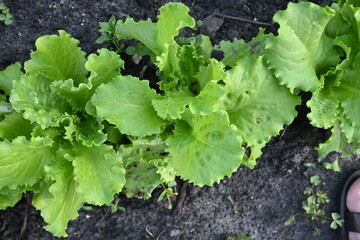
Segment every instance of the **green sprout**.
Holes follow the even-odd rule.
[[[307,187],[304,191],[304,195],[308,198],[302,202],[302,207],[304,211],[303,213],[299,213],[291,215],[285,222],[284,225],[287,226],[293,224],[295,220],[298,215],[303,215],[306,220],[317,221],[323,224],[327,223],[331,220],[330,226],[332,229],[336,229],[340,226],[341,227],[344,220],[340,220],[340,215],[337,213],[331,213],[331,217],[326,216],[325,211],[321,208],[323,204],[329,203],[330,201],[327,195],[321,191],[315,188],[320,185],[321,181],[320,176],[316,175],[310,178],[311,187]],[[322,231],[318,228],[314,226],[314,234],[318,235]]]
[[[240,236],[239,234],[239,236],[229,237],[225,240],[252,240],[253,238],[254,237],[250,237],[243,235]]]
[[[116,36],[115,32],[116,20],[115,16],[111,16],[111,17],[108,22],[101,22],[99,23],[101,36],[96,40],[96,43],[101,44],[107,42],[111,43],[115,48],[116,49],[111,48],[109,49],[118,52],[116,53],[121,53],[124,49],[125,45],[124,44],[120,44],[120,39]]]
[[[0,21],[2,21],[6,24],[4,25],[9,25],[13,23],[12,18],[13,17],[10,13],[9,9],[4,3],[0,2]]]

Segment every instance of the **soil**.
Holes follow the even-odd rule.
[[[252,170],[242,167],[228,179],[224,179],[221,183],[213,186],[200,188],[189,184],[182,192],[186,191],[185,200],[180,213],[176,214],[167,208],[167,201],[156,202],[161,191],[156,191],[150,200],[144,200],[120,198],[120,204],[126,210],[112,213],[110,207],[92,207],[92,210],[81,210],[77,220],[70,222],[68,229],[69,239],[85,239],[89,240],[108,239],[205,239],[224,240],[231,236],[246,235],[258,240],[333,240],[338,239],[336,231],[329,228],[329,224],[317,224],[299,215],[294,225],[284,226],[284,222],[290,215],[303,212],[301,202],[307,198],[303,194],[304,188],[310,186],[309,178],[314,175],[319,175],[323,181],[319,187],[332,201],[324,206],[327,214],[338,211],[338,201],[342,185],[349,174],[360,168],[359,155],[340,160],[342,172],[335,172],[324,169],[318,162],[315,147],[329,137],[329,131],[312,127],[306,117],[308,110],[304,104],[308,97],[305,93],[303,104],[298,107],[299,115],[292,124],[266,145],[256,167]],[[7,26],[0,23],[0,71],[15,61],[25,62],[29,58],[30,51],[35,49],[34,42],[41,35],[56,34],[58,29],[63,29],[81,41],[80,47],[88,53],[94,52],[101,47],[94,42],[99,35],[97,22],[106,21],[114,14],[117,19],[130,16],[136,19],[156,18],[157,10],[167,0],[99,0],[95,1],[87,0],[76,1],[68,0],[53,1],[49,0],[30,0],[24,1],[4,0],[14,17],[14,23]],[[200,31],[211,35],[214,43],[235,38],[249,40],[256,35],[259,25],[229,19],[216,23],[206,20],[217,9],[224,14],[271,23],[272,17],[277,10],[285,9],[289,0],[187,0],[183,1],[191,10],[190,14],[197,19],[204,20],[204,25]],[[0,212],[0,240],[15,239],[44,240],[57,239],[43,229],[45,224],[39,214],[31,204],[31,195],[29,192],[15,207]],[[320,235],[313,235],[314,226],[323,230]],[[276,25],[266,30],[276,33]],[[313,163],[315,167],[305,167],[303,163]],[[330,161],[336,158],[338,154],[333,154],[329,157]],[[128,72],[137,72],[129,68]],[[179,180],[179,187],[183,184]]]

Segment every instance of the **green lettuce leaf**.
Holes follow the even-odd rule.
[[[290,124],[297,115],[295,108],[296,105],[300,104],[300,97],[291,94],[287,88],[279,86],[277,81],[268,69],[263,65],[263,57],[253,58],[249,58],[239,61],[239,65],[226,72],[224,80],[225,84],[225,90],[227,95],[224,101],[224,106],[229,115],[230,121],[233,124],[240,130],[243,140],[251,147],[255,147],[259,144],[263,144],[270,140],[271,137],[277,135],[281,129],[283,129],[284,124]],[[259,153],[254,156],[255,159],[260,156],[261,151],[253,151],[252,154]]]
[[[176,174],[175,170],[169,161],[170,157],[166,151],[167,145],[165,144],[165,140],[168,136],[155,135],[144,138],[131,139],[131,144],[126,145],[122,145],[119,151],[124,160],[126,165],[136,165],[144,163],[155,166],[156,168],[155,173],[157,173],[152,179],[158,179],[158,174],[160,175],[161,182],[169,183],[175,180]],[[127,171],[128,178],[132,172],[136,174],[139,170],[132,170],[131,172]],[[142,166],[146,168],[150,166]]]
[[[45,138],[37,137],[27,141],[25,137],[21,136],[10,142],[6,140],[0,142],[0,189],[6,186],[12,189],[14,189],[19,186],[26,185],[31,186],[38,180],[44,176],[44,167],[55,160],[52,147],[52,140]]]
[[[7,191],[1,190],[0,193],[0,210],[4,210],[8,208],[8,207],[12,207],[15,206],[16,203],[21,200],[22,196],[22,192],[16,190],[10,191],[12,190],[5,190]]]
[[[27,74],[32,73],[40,72],[50,78],[57,80],[62,80],[73,79],[76,85],[82,82],[85,82],[86,76],[88,73],[84,65],[86,60],[85,57],[85,53],[78,47],[79,41],[73,38],[63,30],[59,30],[59,36],[55,35],[46,35],[37,39],[36,43],[35,43],[37,50],[31,53],[31,59],[23,64]]]
[[[178,60],[176,56],[178,47],[174,39],[174,37],[178,35],[180,30],[185,27],[195,27],[195,20],[187,14],[189,10],[184,4],[178,3],[169,3],[159,9],[160,13],[158,17],[158,22],[154,23],[149,19],[145,21],[134,22],[133,18],[128,18],[124,21],[118,21],[115,28],[115,34],[118,39],[134,39],[139,41],[152,51],[157,56],[155,62],[158,67],[168,76],[178,68]]]
[[[352,29],[357,39],[357,41],[360,41],[360,5],[358,1],[351,0],[347,0],[344,5],[340,8],[340,13],[342,17],[348,24],[352,26]]]
[[[87,62],[85,64],[86,69],[91,72],[90,76],[87,83],[80,83],[78,87],[74,87],[74,82],[71,78],[65,81],[54,81],[51,87],[53,91],[57,93],[69,102],[74,109],[83,108],[87,102],[88,102],[98,86],[99,86],[103,83],[106,83],[116,76],[120,75],[120,69],[124,67],[124,62],[122,61],[117,53],[105,49],[98,50],[98,55],[94,54],[89,55]]]
[[[330,153],[333,152],[337,152],[341,154],[341,157],[347,157],[354,153],[358,152],[359,148],[358,144],[352,143],[350,145],[349,141],[345,135],[341,132],[339,123],[336,123],[333,128],[332,130],[332,134],[329,139],[325,142],[320,144],[316,149],[318,152],[318,160],[321,161]]]
[[[225,92],[222,86],[214,82],[209,82],[199,94],[200,95],[194,96],[190,91],[180,91],[173,93],[168,94],[166,98],[152,100],[152,103],[159,116],[165,119],[180,119],[185,110],[189,108],[192,113],[195,114],[207,115],[208,114],[219,109],[221,104],[221,99],[225,97]]]
[[[214,81],[218,82],[218,81],[223,79],[225,66],[220,62],[215,59],[209,59],[209,60],[206,64],[206,66],[202,66],[199,70],[199,71],[196,75],[196,77],[199,83],[200,87],[201,90],[205,88],[206,84],[209,82]]]
[[[134,197],[144,199],[148,199],[151,197],[151,193],[161,184],[161,176],[157,173],[157,169],[154,165],[143,163],[137,163],[127,168],[126,175],[126,182],[125,186],[124,191],[128,199]]]
[[[281,84],[288,86],[292,93],[296,89],[307,91],[315,92],[321,84],[318,75],[326,71],[328,67],[336,65],[339,61],[340,54],[335,48],[330,38],[325,35],[325,30],[326,26],[330,20],[335,14],[334,10],[330,8],[324,8],[312,3],[306,2],[289,3],[287,10],[277,12],[273,19],[280,24],[278,35],[269,37],[266,43],[266,47],[267,51],[266,58],[269,67],[273,69],[276,77],[279,79]]]
[[[331,6],[332,9],[335,10],[335,15],[329,22],[326,27],[326,32],[325,30],[326,35],[334,39],[338,37],[343,35],[354,34],[352,26],[346,22],[342,16],[341,12],[341,8],[339,4],[335,3],[334,2]]]
[[[225,57],[220,61],[225,65],[234,67],[238,64],[241,59],[246,58],[250,55],[264,55],[265,51],[264,47],[264,43],[267,39],[267,35],[263,33],[265,32],[263,28],[259,28],[259,34],[255,37],[248,43],[241,39],[236,38],[232,41],[226,41],[222,40],[218,46],[216,46],[216,50],[222,51]]]
[[[10,93],[12,89],[12,84],[13,80],[18,80],[23,73],[21,71],[21,65],[20,63],[16,63],[7,67],[4,71],[0,71],[0,90],[2,90],[4,91],[6,95],[10,95]]]
[[[11,93],[10,101],[13,107],[17,112],[24,111],[23,115],[25,119],[29,120],[33,123],[35,122],[45,128],[52,126],[58,126],[64,114],[72,111],[70,105],[64,99],[53,93],[50,87],[53,79],[49,78],[42,74],[36,73],[22,76],[21,79],[13,82],[14,88]]]
[[[341,77],[344,72],[340,69],[334,69],[329,71],[325,74],[321,76],[321,81],[324,83],[322,88],[319,88],[315,93],[314,91],[312,98],[305,104],[312,110],[307,116],[310,121],[312,125],[321,128],[329,128],[333,127],[338,119],[339,109],[339,100],[336,95],[336,91],[338,86],[339,86]]]
[[[10,141],[14,139],[19,136],[24,136],[28,139],[30,139],[31,133],[33,128],[31,124],[28,120],[24,119],[22,114],[21,113],[13,112],[14,113],[6,114],[4,118],[0,123],[0,138],[9,140]]]
[[[244,153],[242,146],[241,134],[235,127],[230,125],[227,113],[223,111],[212,113],[205,116],[195,115],[190,115],[191,119],[187,122],[183,120],[176,121],[174,135],[167,140],[169,146],[168,150],[172,156],[171,161],[175,169],[181,178],[188,180],[199,186],[211,185],[215,182],[219,182],[223,177],[231,175],[240,165],[242,161]]]
[[[151,104],[152,100],[161,98],[161,96],[156,94],[156,92],[150,88],[147,81],[141,81],[137,78],[130,76],[120,76],[113,79],[107,83],[100,86],[96,91],[91,101],[96,108],[98,116],[117,126],[121,133],[141,137],[150,135],[160,133],[165,122],[159,117]]]
[[[349,119],[353,126],[360,128],[360,113],[355,109],[359,109],[360,99],[360,70],[354,70],[346,69],[341,79],[341,83],[336,92],[345,116]],[[357,134],[358,138],[352,140],[360,142],[360,134]]]
[[[122,163],[121,158],[113,149],[111,146],[104,145],[91,147],[84,146],[78,143],[74,143],[73,148],[74,154],[65,155],[65,157],[73,163],[75,180],[79,183],[77,189],[87,203],[98,205],[102,205],[111,202],[113,199],[115,194],[120,192],[124,186],[125,182],[125,170]]]
[[[107,136],[104,132],[103,134],[104,125],[101,124],[101,120],[97,118],[84,114],[80,117],[80,121],[73,127],[76,128],[75,133],[75,138],[77,141],[81,141],[83,145],[90,147],[95,146],[99,146],[106,141],[107,137]]]
[[[61,154],[57,154],[57,158],[55,162],[45,168],[47,175],[53,183],[43,183],[39,193],[35,192],[32,203],[36,208],[40,210],[41,215],[48,225],[44,227],[55,236],[60,237],[67,237],[66,229],[69,221],[75,219],[78,215],[78,210],[81,208],[85,201],[82,195],[78,191],[79,184],[74,180],[73,168],[70,162],[62,157]]]

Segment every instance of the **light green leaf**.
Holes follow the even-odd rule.
[[[89,55],[87,62],[85,64],[86,69],[91,72],[89,79],[92,85],[92,89],[95,89],[103,83],[107,83],[113,78],[119,75],[122,68],[124,68],[124,62],[116,52],[109,51],[109,50],[104,48],[98,50],[98,55],[94,54]]]
[[[122,21],[118,21],[115,28],[116,37],[119,39],[134,39],[139,41],[151,50],[156,56],[156,64],[167,76],[178,68],[178,59],[176,58],[177,48],[174,37],[178,35],[180,30],[185,27],[195,27],[195,20],[190,16],[188,14],[189,9],[182,3],[168,3],[159,9],[160,13],[157,23],[152,23],[150,19],[144,21],[134,22],[133,19],[129,18],[124,22]]]
[[[330,8],[324,8],[312,3],[306,2],[300,2],[298,3],[289,3],[287,10],[277,12],[274,17],[274,21],[280,24],[278,35],[269,37],[266,43],[267,54],[266,54],[269,67],[273,69],[276,76],[282,85],[287,85],[292,92],[297,89],[314,92],[321,84],[317,76],[328,69],[329,66],[336,65],[339,61],[339,53],[336,51],[331,39],[325,35],[325,28],[331,18],[335,15],[335,11]]]
[[[317,175],[313,175],[315,176],[310,177],[310,183],[316,186],[320,184],[321,182],[321,180],[319,176]]]
[[[224,68],[225,66],[220,62],[214,59],[210,59],[206,66],[202,66],[196,76],[197,79],[199,83],[201,91],[205,87],[207,83],[212,81],[216,81],[216,82],[223,79],[224,75]]]
[[[350,148],[353,150],[354,150],[359,147],[360,147],[360,129],[358,125],[349,120],[345,113],[343,111],[343,114],[338,116],[339,120],[340,123],[339,128],[341,132],[346,138],[348,143],[352,143],[348,146],[354,146]]]
[[[349,141],[345,135],[340,131],[340,127],[338,123],[336,123],[333,128],[332,130],[332,134],[329,139],[325,142],[320,144],[316,149],[318,152],[318,161],[322,161],[330,152],[338,152],[344,157],[350,156],[353,153],[357,152],[358,150],[356,151],[357,147],[355,146],[358,144],[350,144]]]
[[[50,86],[51,86],[51,89],[57,96],[62,97],[63,101],[64,101],[72,107],[72,109],[79,109],[85,106],[87,102],[91,97],[92,96],[91,89],[92,88],[91,84],[79,83],[81,84],[77,87],[76,88],[73,79],[69,79],[67,80],[53,81]]]
[[[332,94],[333,93],[329,92],[330,96],[325,93],[321,91],[322,92],[314,94],[312,98],[307,102],[307,106],[311,109],[311,111],[307,116],[313,126],[321,128],[329,128],[333,125],[337,118],[338,110],[338,106],[339,102],[331,96]]]
[[[71,141],[80,141],[85,146],[91,147],[94,146],[98,146],[105,142],[108,136],[103,132],[104,126],[99,118],[96,118],[83,112],[78,111],[76,115],[70,115],[66,114],[62,117],[61,122],[61,127],[64,127],[65,131],[64,139]]]
[[[177,92],[168,94],[165,98],[155,99],[152,101],[152,105],[156,111],[159,116],[164,119],[180,119],[182,114],[184,113],[186,109],[189,105],[195,98],[195,96],[190,92],[186,89],[182,88]]]
[[[6,140],[0,142],[0,189],[6,186],[12,189],[22,185],[32,185],[40,178],[44,176],[44,166],[54,161],[54,157],[52,147],[52,140],[40,137],[32,138],[31,141],[27,141],[24,137],[19,137],[10,142]]]
[[[0,191],[0,210],[5,210],[9,207],[11,207],[15,206],[16,203],[21,200],[22,196],[22,192],[17,190],[8,190],[8,188],[5,192],[2,188]]]
[[[157,167],[156,173],[160,175],[161,182],[168,184],[169,183],[175,181],[175,179],[177,175],[177,173],[174,167],[171,165],[169,156],[168,156],[161,158],[151,161],[151,164]]]
[[[131,144],[121,146],[120,153],[123,158],[127,166],[134,163],[143,163],[150,164],[156,167],[156,171],[160,176],[162,182],[168,183],[174,181],[176,174],[175,170],[169,161],[170,157],[166,152],[167,145],[165,143],[165,137],[158,135],[154,135],[149,137],[137,139],[133,139]]]
[[[95,91],[97,87],[103,83],[106,83],[116,76],[120,75],[120,69],[124,67],[124,62],[120,58],[118,54],[105,49],[98,50],[98,55],[94,54],[89,55],[87,62],[85,64],[86,69],[91,72],[90,76],[87,83],[82,83],[77,87],[73,86],[75,85],[73,80],[69,79],[65,81],[57,81],[53,82],[51,88],[57,93],[69,102],[74,109],[83,108]]]
[[[335,89],[340,83],[340,79],[343,72],[340,70],[331,70],[325,74],[321,76],[321,81],[324,82],[324,87],[318,90],[314,93],[312,97],[306,104],[312,110],[307,116],[311,122],[312,125],[321,128],[330,128],[334,125],[337,120],[337,117],[339,113],[339,101],[335,93],[336,89]]]
[[[287,88],[279,86],[276,80],[268,69],[264,65],[261,57],[257,58],[249,58],[239,61],[239,65],[226,72],[224,80],[225,84],[225,90],[227,94],[224,105],[226,111],[228,112],[231,123],[237,126],[241,133],[243,139],[249,147],[255,147],[259,144],[262,145],[268,141],[273,136],[277,135],[282,128],[284,124],[290,124],[297,115],[295,108],[296,105],[300,104],[300,98],[290,93]],[[255,160],[261,153],[260,148],[251,152],[255,155]]]
[[[154,160],[164,158],[167,146],[162,136],[158,135],[148,136],[150,137],[131,139],[131,144],[122,145],[119,151],[124,160],[126,166],[134,162],[139,162],[150,163]]]
[[[221,61],[224,65],[227,65],[232,67],[236,66],[238,61],[243,58],[249,56],[250,53],[249,44],[244,41],[245,40],[235,38],[233,41],[228,41],[222,40],[218,46],[217,45],[217,50],[223,51],[224,57]]]
[[[347,0],[340,10],[341,17],[350,25],[351,25],[354,33],[357,38],[357,42],[358,41],[360,40],[360,7],[358,2],[353,0]]]
[[[176,3],[172,2],[165,5],[159,9],[160,14],[158,17],[158,22],[154,23],[149,19],[145,21],[134,22],[132,18],[127,18],[125,22],[118,21],[116,25],[116,35],[118,39],[134,39],[140,41],[154,53],[160,55],[168,50],[166,46],[175,42],[174,37],[178,35],[180,29],[187,27],[195,27],[195,20],[187,14],[189,10],[183,3]]]
[[[40,210],[41,215],[48,224],[45,228],[57,237],[67,237],[66,229],[69,221],[75,219],[78,215],[78,211],[82,206],[85,201],[82,196],[77,190],[78,184],[74,179],[73,168],[70,162],[58,154],[57,160],[51,165],[46,167],[47,174],[53,182],[52,184],[43,184],[41,191],[39,193],[35,192],[34,197],[32,202],[36,209]]]
[[[264,142],[264,143],[253,145],[250,148],[250,156],[246,156],[248,155],[246,154],[245,153],[242,164],[247,167],[251,169],[252,169],[256,166],[257,162],[256,161],[262,154],[263,153],[262,150],[265,146],[267,142]]]
[[[122,189],[125,183],[125,170],[122,164],[121,158],[116,153],[111,146],[104,145],[91,147],[86,147],[78,143],[74,143],[73,147],[74,154],[65,155],[65,158],[73,162],[75,179],[79,184],[77,190],[83,197],[87,203],[98,205],[109,203],[113,200],[115,194],[121,192]]]
[[[160,133],[161,129],[165,122],[158,116],[151,104],[153,99],[159,99],[162,97],[156,94],[156,92],[150,88],[147,81],[141,81],[137,78],[130,76],[121,76],[115,78],[109,82],[100,86],[92,98],[91,102],[96,108],[98,116],[105,119],[109,122],[116,125],[120,132],[126,134],[140,137]]]
[[[150,164],[143,163],[139,163],[127,169],[126,176],[125,193],[128,199],[134,197],[144,199],[149,199],[153,190],[161,184],[161,180],[160,175],[156,172],[157,168]]]
[[[336,92],[338,98],[342,107],[346,117],[349,119],[352,124],[358,128],[360,127],[360,112],[355,109],[359,109],[360,99],[360,70],[354,70],[346,69],[342,77],[340,85]],[[360,139],[356,139],[356,141],[360,141]]]
[[[265,29],[259,27],[259,31],[256,37],[254,37],[250,42],[245,42],[244,40],[235,38],[233,41],[221,41],[219,45],[215,49],[224,52],[224,58],[220,61],[225,65],[229,66],[234,67],[244,58],[251,56],[255,57],[265,55],[265,42],[269,35],[264,33]]]
[[[90,147],[94,146],[98,146],[105,142],[107,138],[107,135],[103,133],[104,126],[102,125],[100,120],[88,115],[84,114],[80,120],[76,125],[75,139],[82,142],[83,145],[86,146]]]
[[[240,132],[234,126],[230,126],[228,115],[223,111],[219,111],[205,116],[195,115],[190,115],[191,119],[188,123],[182,120],[176,122],[175,127],[174,136],[169,138],[167,142],[169,145],[168,151],[170,152],[173,165],[180,177],[200,186],[207,185],[211,185],[216,182],[219,182],[223,177],[231,175],[241,164],[244,153]]]
[[[29,139],[33,128],[31,124],[28,120],[24,119],[22,114],[14,112],[13,113],[7,114],[6,114],[4,118],[0,123],[0,138],[9,140],[10,141],[14,139],[19,136],[24,136]]]
[[[206,115],[210,113],[219,109],[221,104],[221,100],[225,97],[225,93],[224,88],[220,85],[213,81],[214,82],[209,82],[205,85],[203,90],[196,96],[189,92],[183,91],[176,92],[169,94],[164,98],[160,99],[154,99],[152,103],[159,116],[165,119],[180,119],[182,115],[188,107],[193,114]]]
[[[10,101],[13,107],[17,112],[24,111],[23,116],[31,122],[36,122],[44,128],[51,126],[58,126],[61,119],[64,114],[71,111],[71,108],[64,99],[53,93],[50,87],[53,80],[41,74],[37,73],[35,74],[24,75],[20,80],[13,82],[14,86],[10,97]]]
[[[332,9],[335,10],[335,15],[329,22],[326,27],[326,35],[334,39],[337,37],[344,35],[350,34],[354,34],[354,32],[351,25],[346,22],[343,17],[341,13],[341,8],[338,3],[333,3],[331,6]]]
[[[23,64],[27,74],[31,73],[40,72],[50,78],[57,80],[62,80],[73,79],[76,85],[82,82],[85,82],[86,76],[88,72],[84,66],[86,60],[85,57],[85,53],[78,47],[79,41],[73,38],[63,30],[59,30],[59,36],[55,35],[46,35],[37,39],[35,43],[37,50],[31,53],[31,59]]]
[[[287,226],[293,224],[295,222],[296,214],[293,215],[292,215],[285,221],[284,225]]]
[[[333,162],[332,163],[328,162],[323,162],[322,165],[324,168],[330,170],[338,172],[341,171],[341,168],[340,168],[338,159]]]
[[[188,44],[180,47],[179,48],[177,54],[179,61],[178,65],[179,67],[179,74],[181,78],[187,82],[183,83],[186,85],[190,85],[195,79],[194,78],[199,71],[200,67],[204,64],[204,58],[201,54],[199,47],[194,44]]]
[[[4,91],[6,95],[10,95],[10,91],[13,89],[12,84],[13,80],[19,80],[21,75],[23,74],[21,71],[21,64],[17,62],[17,63],[11,65],[7,67],[4,71],[0,71],[0,90],[2,90]]]

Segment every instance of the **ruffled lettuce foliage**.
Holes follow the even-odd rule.
[[[36,42],[36,49],[23,67],[16,62],[0,73],[0,210],[15,205],[25,191],[34,191],[33,203],[48,224],[45,228],[57,236],[66,236],[67,223],[76,218],[84,203],[99,205],[110,203],[116,194],[122,192],[128,197],[149,198],[157,186],[172,186],[176,176],[200,186],[211,185],[236,171],[241,164],[253,169],[266,143],[280,132],[286,124],[290,124],[297,114],[295,107],[300,103],[299,90],[312,92],[313,96],[307,105],[312,109],[309,118],[316,127],[332,128],[333,136],[318,148],[321,159],[330,151],[353,153],[359,144],[359,115],[356,109],[359,99],[359,53],[360,25],[357,17],[360,7],[352,0],[342,1],[325,8],[311,3],[290,3],[287,10],[278,12],[273,19],[280,24],[279,35],[265,34],[261,28],[258,36],[248,43],[241,40],[223,41],[217,46],[213,46],[209,38],[203,35],[186,38],[178,36],[182,29],[195,27],[195,21],[188,13],[189,9],[181,3],[170,3],[162,7],[156,23],[150,20],[135,22],[132,18],[116,21],[112,18],[112,34],[117,40],[134,38],[138,43],[132,49],[132,54],[149,55],[157,70],[159,91],[149,87],[149,81],[120,73],[125,65],[116,52],[104,49],[88,56],[78,47],[79,42],[63,31],[56,35],[42,36]],[[212,50],[223,51],[224,57],[221,61],[212,57]]]
[[[33,203],[48,224],[46,228],[56,236],[66,236],[66,229],[68,221],[76,218],[79,210],[84,203],[99,205],[111,202],[115,194],[121,191],[125,184],[125,170],[122,158],[111,145],[106,144],[107,138],[107,133],[102,119],[95,115],[88,114],[85,108],[87,103],[99,85],[106,83],[119,74],[119,70],[123,67],[123,62],[117,54],[105,49],[100,49],[97,54],[92,54],[86,59],[85,54],[78,46],[79,42],[63,31],[59,31],[59,35],[43,36],[36,41],[37,50],[31,53],[31,59],[24,64],[24,73],[21,72],[21,65],[17,63],[8,67],[0,75],[1,85],[4,95],[4,99],[9,99],[9,111],[2,115],[0,125],[0,136],[2,140],[0,144],[0,192],[2,209],[15,204],[21,197],[21,193],[30,190],[34,191]]]
[[[360,24],[360,2],[354,0],[340,1],[324,8],[310,3],[289,4],[287,11],[279,11],[274,17],[274,21],[280,23],[279,36],[271,36],[266,43],[267,52],[266,57],[268,65],[279,79],[281,84],[288,86],[291,91],[298,90],[309,91],[313,94],[307,105],[312,111],[307,115],[313,125],[320,128],[331,129],[332,133],[331,137],[317,148],[320,162],[331,152],[337,151],[344,157],[359,152],[360,142],[360,115],[358,110],[360,101],[360,72],[359,63],[360,57],[359,36]]]

